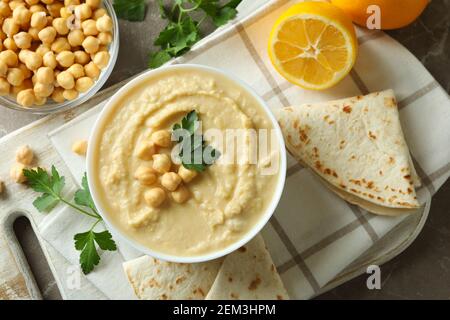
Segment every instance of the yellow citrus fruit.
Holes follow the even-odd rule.
[[[328,88],[339,82],[343,77],[349,73],[354,64],[357,53],[357,42],[354,27],[349,17],[340,9],[326,2],[303,2],[294,5],[288,9],[278,18],[273,27],[269,38],[268,53],[272,63],[279,73],[289,81],[304,88],[319,90]]]
[[[355,23],[365,27],[367,23],[367,20],[373,13],[369,6],[374,5],[378,6],[380,10],[381,29],[394,29],[403,27],[411,23],[416,20],[428,4],[430,0],[331,0],[332,4],[340,8],[348,14],[352,18]],[[369,8],[369,13],[367,12]]]

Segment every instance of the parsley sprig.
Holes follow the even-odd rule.
[[[119,18],[130,21],[143,21],[145,17],[146,7],[146,0],[114,0],[113,5],[115,11],[118,17]]]
[[[210,165],[220,157],[220,152],[211,146],[206,144],[203,135],[198,133],[199,122],[199,118],[195,110],[191,111],[182,119],[181,124],[178,123],[173,126],[172,133],[174,140],[179,143],[179,150],[178,155],[181,160],[182,164],[186,169],[202,172]],[[208,158],[204,158],[206,154]]]
[[[158,0],[161,16],[164,19],[168,20],[168,23],[154,42],[155,45],[161,47],[159,51],[150,54],[149,67],[154,68],[158,67],[170,60],[171,58],[179,56],[189,50],[197,42],[202,38],[201,32],[199,27],[206,18],[210,18],[213,23],[218,27],[223,25],[236,16],[237,12],[236,8],[242,0],[230,0],[224,4],[219,0],[174,0],[170,9],[165,6],[163,0]],[[200,19],[195,19],[192,14],[196,15],[203,13]]]
[[[79,260],[83,273],[87,274],[93,270],[95,266],[99,264],[100,259],[96,245],[103,250],[115,251],[117,248],[111,234],[107,230],[102,232],[94,232],[96,225],[103,220],[97,210],[91,196],[86,175],[82,177],[82,188],[76,191],[74,198],[74,203],[68,200],[61,194],[65,185],[65,178],[59,174],[55,166],[52,166],[50,175],[46,170],[41,168],[33,169],[24,169],[24,173],[31,188],[35,191],[42,194],[34,200],[33,204],[39,212],[51,212],[59,203],[63,203],[71,207],[81,214],[88,216],[96,220],[87,232],[76,234],[74,238],[76,250],[81,251]]]

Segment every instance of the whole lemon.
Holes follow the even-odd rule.
[[[378,6],[380,10],[381,29],[395,29],[403,27],[411,23],[418,18],[425,8],[429,4],[430,0],[331,0],[332,4],[340,8],[344,11],[351,17],[353,21],[359,25],[366,27],[368,18],[374,13],[371,9],[373,5]],[[369,7],[369,13],[367,12]]]

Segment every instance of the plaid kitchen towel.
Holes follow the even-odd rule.
[[[392,252],[402,244],[412,240],[418,232],[428,213],[431,197],[450,175],[450,102],[447,94],[412,54],[390,37],[379,31],[357,30],[360,47],[358,59],[352,72],[343,81],[333,88],[321,92],[304,90],[289,83],[272,68],[266,49],[269,32],[275,20],[293,1],[271,1],[246,18],[235,22],[220,29],[197,44],[191,52],[169,63],[191,63],[207,65],[225,70],[244,80],[258,92],[272,109],[293,105],[338,99],[391,88],[395,91],[399,104],[401,122],[417,171],[424,185],[417,192],[423,207],[414,215],[395,217],[375,216],[342,200],[327,189],[309,170],[301,167],[289,156],[286,186],[280,203],[273,217],[262,232],[265,241],[291,298],[310,298],[323,291],[329,283],[339,277],[342,281],[342,272],[356,261],[359,267],[366,265],[375,257]],[[127,298],[132,296],[121,270],[121,262],[135,257],[140,254],[119,242],[120,253],[104,253],[100,267],[86,277],[103,298]],[[73,264],[77,264],[77,253],[73,249],[70,235],[84,228],[84,221],[68,213],[69,209],[65,208],[56,214],[49,216],[39,227],[43,237]],[[74,140],[87,137],[102,105],[50,134],[50,138],[75,177],[81,177],[84,170],[84,162],[72,154],[69,147]],[[402,224],[409,222],[409,227],[394,241],[384,243],[385,236]],[[375,247],[378,253],[368,255]]]

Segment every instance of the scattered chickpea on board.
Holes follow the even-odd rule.
[[[14,96],[18,104],[27,108],[43,105],[51,98],[55,102],[59,103],[77,98],[79,94],[88,91],[99,77],[102,69],[106,68],[110,59],[108,47],[112,40],[113,21],[105,9],[101,8],[102,0],[19,0],[7,1],[1,0],[0,5],[0,96]],[[76,19],[82,23],[74,23],[73,15]]]
[[[72,146],[72,151],[77,154],[82,156],[86,155],[88,144],[87,140],[78,140],[80,141],[75,141]]]

